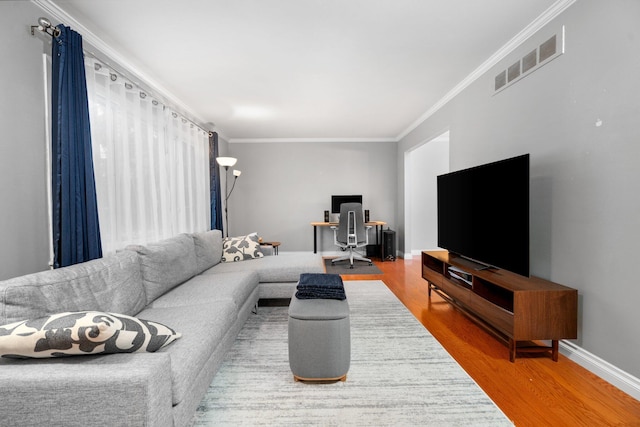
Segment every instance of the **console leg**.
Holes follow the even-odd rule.
[[[552,360],[555,362],[559,361],[558,360],[558,347],[559,341],[557,340],[552,340]]]

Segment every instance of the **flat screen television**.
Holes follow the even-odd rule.
[[[463,257],[488,266],[507,270],[525,276],[529,275],[529,154],[519,156],[438,176],[437,181],[438,246]]]
[[[362,204],[362,195],[331,195],[331,213],[336,214],[340,214],[340,205],[344,203],[358,203]]]

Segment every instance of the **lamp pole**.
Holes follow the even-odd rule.
[[[234,179],[233,184],[231,189],[227,194],[226,198],[225,199],[225,219],[227,223],[226,237],[228,237],[228,228],[229,230],[228,216],[227,205],[228,207],[227,201],[229,198],[235,187],[237,179],[241,175],[241,171],[239,170],[233,170]],[[227,175],[225,181],[225,192],[227,192],[228,180],[228,172],[227,170],[226,175]]]
[[[228,205],[227,201],[229,197],[228,188],[228,170],[229,166],[225,166],[225,196],[226,194],[225,201],[225,237],[228,237],[229,222],[228,221]],[[234,183],[235,185],[235,180]]]
[[[241,175],[241,171],[237,170],[233,170],[234,180],[232,187],[230,191],[228,191],[228,171],[229,167],[235,165],[237,159],[230,157],[219,157],[215,159],[219,164],[225,168],[225,221],[226,225],[225,230],[225,235],[227,238],[229,233],[228,210],[228,200],[235,187],[236,182],[238,177]]]

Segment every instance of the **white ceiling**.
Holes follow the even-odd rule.
[[[215,128],[230,141],[299,139],[310,140],[396,140],[410,129],[443,98],[526,28],[562,1],[548,0],[155,0],[35,0],[73,22],[66,22],[91,40],[99,40],[121,56],[130,67],[187,107],[200,123],[215,123]]]

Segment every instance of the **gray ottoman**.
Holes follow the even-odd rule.
[[[294,294],[289,307],[288,334],[289,362],[295,381],[345,381],[350,364],[350,331],[349,308],[347,300],[325,299],[297,299]]]

